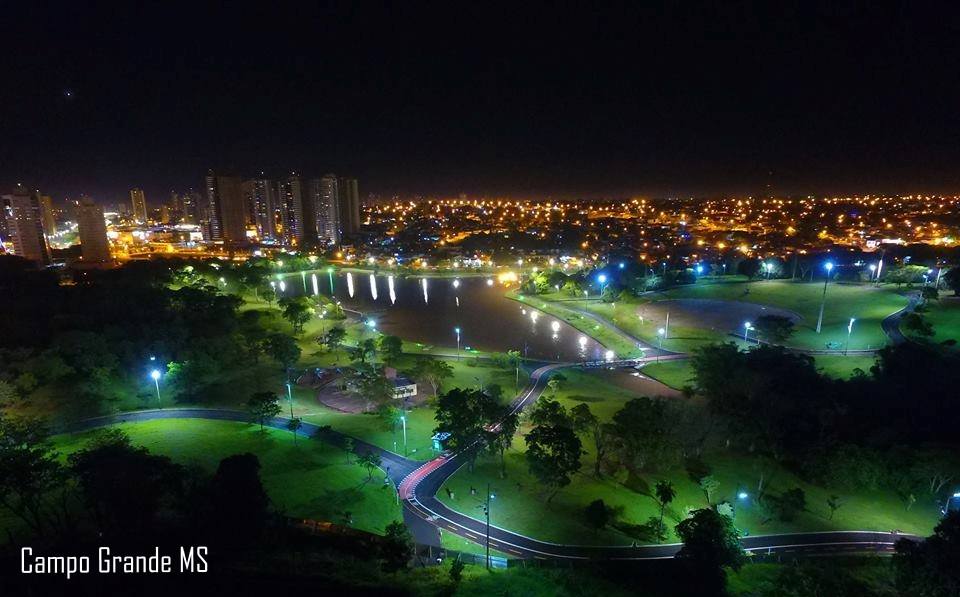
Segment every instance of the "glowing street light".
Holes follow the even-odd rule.
[[[402,423],[403,432],[404,454],[406,457],[407,453],[407,438],[406,417],[404,413],[400,418]]]
[[[605,353],[605,360],[609,362],[609,361],[613,361],[615,357],[615,353],[611,350],[607,350]]]
[[[459,279],[454,279],[453,283],[452,284],[455,289],[459,288],[461,283]]]
[[[699,264],[698,264],[695,269],[697,274],[700,275],[703,273],[703,266]]]
[[[664,328],[659,328],[657,333],[659,341],[658,348],[659,348],[657,354],[656,358],[656,362],[659,363],[660,354],[662,351],[662,344],[666,331]]]
[[[740,491],[737,495],[738,499],[744,500],[748,498],[748,493],[744,491]]]
[[[844,349],[844,355],[847,355],[848,350],[853,326],[856,318],[851,317],[848,324],[847,329],[848,332]]]
[[[454,331],[456,335],[457,343],[457,360],[460,360],[460,355],[461,333],[461,327],[454,327]]]
[[[494,281],[492,278],[488,278],[486,281],[487,286],[492,286],[494,285]]]
[[[158,402],[158,408],[162,408],[159,385],[159,380],[161,376],[161,372],[157,369],[153,369],[150,374],[150,377],[154,380],[155,384]]]
[[[826,273],[821,305],[816,328],[816,333],[820,334],[821,330],[823,317],[825,307],[826,293],[827,287],[834,264],[828,261],[825,265]]]
[[[560,328],[560,323],[556,320],[551,323],[551,328],[554,333],[555,333],[559,332]]]

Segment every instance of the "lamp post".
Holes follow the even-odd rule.
[[[754,329],[750,321],[744,323],[744,343],[748,342],[748,334],[749,330]]]
[[[159,370],[155,369],[150,372],[150,377],[154,380],[155,384],[158,402],[158,408],[162,408],[160,392],[159,385],[159,381],[161,374]]]
[[[288,395],[288,399],[290,408],[290,416],[292,420],[294,418],[293,407],[292,393],[291,388],[291,384],[289,380],[289,374],[287,379],[286,386]]]
[[[827,262],[825,265],[826,272],[821,304],[816,329],[816,333],[820,334],[821,330],[823,317],[825,307],[826,293],[827,287],[830,277],[830,275],[834,266],[832,262]]]
[[[656,358],[656,362],[659,363],[660,355],[662,351],[662,342],[666,332],[664,328],[659,328],[658,331],[659,344],[658,345],[658,350]]]
[[[848,332],[844,349],[844,355],[847,356],[849,346],[852,329],[855,319],[851,317],[848,324],[847,329]]]
[[[401,418],[403,433],[404,451],[404,456],[408,455],[407,454],[407,438],[406,417],[404,413]]]
[[[459,362],[460,358],[460,354],[461,334],[461,330],[459,327],[455,327],[454,330],[457,340],[457,359]]]
[[[489,571],[490,565],[490,506],[491,500],[496,497],[491,491],[489,482],[488,481],[487,488],[486,498],[484,506],[484,511],[486,522],[486,540],[485,544],[486,550],[486,567]]]
[[[606,287],[607,277],[605,274],[601,274],[597,277],[598,281],[601,286],[601,290],[600,294],[602,299],[604,291]]]

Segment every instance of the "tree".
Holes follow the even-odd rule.
[[[584,518],[588,525],[597,530],[600,530],[608,525],[612,517],[612,510],[606,505],[602,499],[598,499],[591,502],[584,510]]]
[[[698,485],[704,494],[708,504],[712,504],[712,499],[713,495],[719,487],[719,482],[711,475],[706,475],[699,480]]]
[[[287,429],[293,433],[294,440],[295,446],[297,441],[297,433],[302,427],[303,423],[301,417],[293,417],[288,421],[287,425]]]
[[[839,496],[833,494],[828,497],[826,501],[827,505],[830,510],[829,520],[832,520],[836,511],[845,503]]]
[[[251,453],[243,453],[230,456],[221,460],[210,484],[210,502],[217,515],[209,517],[226,546],[256,544],[262,531],[268,522],[269,512],[269,499],[263,487],[260,475],[261,466],[257,456]]]
[[[493,415],[500,421],[487,434],[487,441],[488,449],[494,453],[499,454],[501,467],[500,475],[501,479],[506,477],[505,456],[505,451],[511,447],[514,436],[519,426],[519,417],[517,413],[511,411],[511,407],[508,405],[501,408],[501,412],[497,415]]]
[[[782,343],[788,339],[794,332],[794,322],[788,317],[776,315],[761,315],[755,319],[753,324],[761,338],[768,342],[777,344]]]
[[[279,415],[282,410],[278,397],[274,392],[255,392],[247,402],[247,408],[253,420],[259,423],[261,432],[264,430],[264,423],[268,420]]]
[[[689,565],[694,571],[696,581],[703,585],[703,594],[717,594],[723,589],[725,576],[724,567],[740,568],[744,560],[744,554],[737,531],[730,518],[722,515],[711,508],[694,510],[691,517],[680,522],[675,528],[684,545],[677,553],[676,557]]]
[[[676,495],[675,489],[670,481],[664,480],[660,480],[655,484],[654,493],[660,506],[660,514],[659,519],[662,526],[662,523],[665,507],[672,502]]]
[[[433,433],[450,433],[446,446],[453,451],[467,450],[466,455],[471,471],[478,451],[482,446],[482,440],[486,439],[488,426],[497,422],[496,417],[501,413],[500,405],[483,391],[455,388],[441,395],[437,401],[435,416],[437,425]]]
[[[353,361],[358,361],[362,364],[366,363],[366,360],[368,356],[372,357],[376,351],[376,344],[373,338],[368,338],[358,342],[356,347],[350,349],[350,356]]]
[[[356,463],[362,466],[367,471],[368,475],[367,482],[372,480],[373,471],[377,468],[381,466],[381,459],[378,453],[370,450],[366,450],[358,454],[356,458]]]
[[[444,381],[453,377],[453,369],[447,362],[439,359],[421,358],[417,362],[411,374],[417,380],[428,384],[431,388],[434,395],[438,395]]]
[[[614,416],[611,429],[618,458],[623,465],[633,473],[667,467],[675,463],[678,457],[677,443],[672,431],[672,424],[667,418],[667,412],[663,401],[642,397],[628,401]]]
[[[354,391],[365,400],[368,410],[371,404],[379,408],[393,401],[395,394],[395,387],[392,381],[387,378],[382,369],[374,366],[358,363],[352,370],[347,373],[348,382]]]
[[[902,316],[900,323],[902,328],[915,335],[927,338],[934,336],[935,332],[931,324],[919,313],[910,312]]]
[[[960,266],[953,267],[942,276],[942,279],[946,286],[954,292],[954,296],[960,296]]]
[[[383,335],[379,341],[379,348],[385,363],[392,364],[396,362],[403,356],[403,340],[397,336],[389,335]]]
[[[933,535],[920,542],[915,542],[905,538],[898,541],[895,546],[896,551],[893,560],[897,590],[902,595],[915,595],[927,597],[954,597],[960,594],[960,511],[955,510],[948,513],[935,527]]]
[[[586,403],[580,403],[571,409],[570,413],[574,430],[581,434],[589,434],[593,442],[595,454],[595,464],[594,471],[597,478],[601,478],[601,466],[606,454],[609,444],[609,426],[600,422],[599,418],[594,415]]]
[[[553,489],[546,500],[550,502],[559,489],[569,484],[571,474],[579,470],[581,465],[582,445],[572,426],[572,422],[560,405],[559,409],[552,409],[552,416],[541,418],[525,437],[527,448],[526,456],[530,472],[542,483]]]
[[[111,429],[99,433],[97,437],[84,448],[70,455],[68,461],[70,470],[77,480],[85,504],[91,512],[100,532],[109,535],[135,536],[150,529],[163,503],[176,496],[184,480],[183,469],[164,456],[153,455],[146,448],[133,446],[127,436],[119,430]]]
[[[282,314],[285,319],[290,322],[293,327],[294,334],[301,334],[304,324],[309,321],[313,314],[313,309],[309,301],[306,297],[298,297],[292,298],[284,297],[277,303],[282,310]]]
[[[379,555],[384,572],[394,572],[405,569],[413,556],[414,546],[411,534],[404,523],[399,521],[394,521],[387,525],[384,536],[380,543]]]
[[[777,500],[776,507],[780,520],[786,522],[793,521],[799,513],[805,509],[806,502],[805,497],[805,492],[800,488],[793,488],[783,493]]]
[[[322,338],[322,343],[326,345],[329,351],[336,353],[346,337],[346,333],[345,329],[339,326],[335,326],[328,330]]]
[[[46,429],[38,420],[12,420],[0,414],[0,505],[24,522],[35,534],[42,537],[49,530],[62,530],[67,512],[65,507],[69,488],[66,471],[57,454],[50,446]]]
[[[268,336],[266,345],[268,354],[283,367],[284,371],[291,369],[301,357],[301,350],[299,346],[293,338],[285,334],[279,333],[275,333]]]

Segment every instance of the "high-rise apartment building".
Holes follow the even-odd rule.
[[[13,194],[4,196],[2,200],[7,232],[13,243],[15,254],[42,265],[50,264],[50,255],[43,232],[42,215],[39,198],[37,194],[29,192],[18,184]]]
[[[144,191],[139,188],[130,189],[130,197],[134,219],[139,222],[146,223],[148,220],[148,214]]]
[[[338,200],[339,228],[341,240],[345,236],[355,235],[360,231],[360,205],[357,179],[351,178],[341,178],[338,182]]]
[[[289,245],[303,245],[305,238],[304,215],[304,190],[303,179],[294,173],[279,183],[279,203],[281,219],[283,243]]]
[[[228,243],[240,243],[246,241],[245,214],[243,199],[241,192],[241,178],[234,176],[220,176],[210,171],[206,178],[207,204],[207,219],[206,234],[208,239]]]
[[[318,240],[321,244],[335,244],[340,242],[338,200],[338,180],[335,174],[328,174],[319,179],[311,179],[309,197],[313,206],[315,226]]]
[[[39,198],[41,211],[42,227],[45,235],[50,239],[56,232],[56,222],[52,202],[52,198],[48,195],[41,195]]]
[[[256,228],[258,238],[262,241],[277,238],[277,186],[275,182],[262,177],[262,172],[260,178],[248,180],[243,183],[242,190],[245,206],[250,216],[249,220]]]
[[[103,208],[88,197],[82,197],[77,204],[77,214],[78,230],[81,247],[82,261],[86,263],[105,263],[111,260],[110,251]]]

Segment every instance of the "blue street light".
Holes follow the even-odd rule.
[[[739,492],[737,496],[739,499],[744,500],[748,498],[748,496],[747,492],[742,491],[740,492]]]
[[[157,369],[151,370],[150,376],[155,382],[156,389],[158,402],[158,408],[162,408],[160,396],[159,384],[159,380],[161,376],[161,372]]]
[[[699,264],[696,267],[696,273],[699,275],[703,273],[703,266]]]
[[[823,317],[825,306],[826,292],[831,273],[834,266],[833,262],[827,261],[824,266],[827,272],[824,285],[821,305],[816,328],[816,333],[820,334],[821,330]]]
[[[460,360],[460,353],[461,335],[461,331],[460,327],[455,327],[454,330],[457,340],[457,360]]]
[[[753,329],[752,323],[748,321],[744,323],[744,342],[748,342],[748,334],[749,330]]]
[[[619,265],[619,269],[624,269],[625,267],[625,263],[621,262]]]

